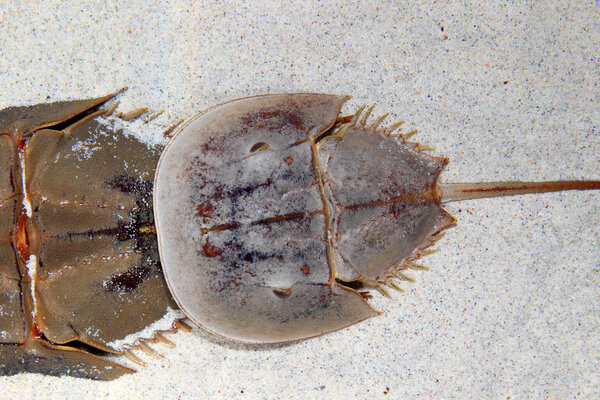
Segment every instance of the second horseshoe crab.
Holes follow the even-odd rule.
[[[367,302],[370,290],[397,286],[397,280],[409,279],[404,270],[422,268],[414,261],[426,254],[440,231],[455,221],[440,206],[445,201],[491,196],[574,189],[600,189],[600,181],[493,184],[439,185],[437,179],[447,159],[427,155],[423,146],[407,141],[412,133],[398,134],[399,123],[381,128],[382,118],[370,118],[372,109],[344,117],[339,113],[347,97],[316,94],[289,94],[252,97],[229,102],[208,110],[184,124],[166,148],[150,148],[135,137],[123,135],[117,125],[105,122],[114,110],[109,97],[0,110],[1,200],[2,228],[0,238],[2,252],[0,306],[0,374],[12,374],[25,371],[111,380],[132,370],[102,356],[120,351],[109,346],[112,341],[140,331],[161,317],[177,302],[185,313],[202,328],[222,338],[247,343],[272,343],[303,339],[339,329],[378,314]],[[163,278],[163,270],[169,284],[170,293]]]
[[[1,216],[0,249],[2,256],[0,267],[0,374],[12,374],[24,371],[102,379],[112,379],[133,370],[99,355],[120,352],[110,347],[110,342],[141,330],[164,315],[169,306],[175,307],[164,281],[158,258],[152,211],[152,188],[155,168],[161,149],[152,148],[107,122],[114,109],[108,105],[114,94],[101,98],[10,108],[0,111],[0,212]]]

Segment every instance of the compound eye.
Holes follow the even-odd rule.
[[[273,291],[274,295],[281,299],[284,299],[290,297],[292,293],[292,289],[291,288],[289,289],[274,289]]]
[[[252,154],[269,148],[269,146],[267,143],[263,142],[257,142],[250,148],[249,153],[250,154]]]

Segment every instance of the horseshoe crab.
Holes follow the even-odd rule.
[[[158,321],[175,302],[200,328],[225,339],[249,343],[274,343],[308,338],[336,330],[380,314],[367,304],[370,289],[398,288],[396,280],[409,280],[403,270],[423,268],[414,261],[430,252],[428,248],[454,219],[441,208],[441,202],[472,198],[571,189],[600,189],[600,181],[442,185],[436,181],[447,160],[425,154],[426,147],[406,141],[413,132],[397,134],[398,124],[380,128],[383,117],[370,121],[371,109],[340,118],[345,97],[315,94],[253,96],[216,106],[185,123],[164,150],[149,147],[104,121],[115,109],[107,103],[114,95],[93,99],[0,110],[2,222],[0,244],[2,251],[0,306],[0,374],[12,374],[25,371],[110,380],[132,370],[101,356],[110,353],[122,354],[108,344]]]
[[[308,338],[343,328],[379,314],[367,303],[368,289],[398,288],[396,281],[410,279],[403,270],[424,268],[416,262],[439,237],[439,232],[456,221],[440,207],[443,202],[485,197],[574,189],[600,189],[600,181],[576,182],[440,184],[436,180],[448,160],[423,153],[427,148],[406,140],[414,131],[403,135],[396,133],[400,123],[380,128],[384,116],[370,120],[371,109],[362,108],[351,117],[340,118],[340,110],[347,97],[317,94],[288,94],[252,97],[225,103],[199,115],[185,124],[163,151],[156,173],[154,207],[163,270],[171,292],[184,313],[204,330],[226,339],[248,343],[276,343]]]

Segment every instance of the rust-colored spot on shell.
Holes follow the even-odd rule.
[[[270,128],[275,120],[281,126],[290,126],[296,129],[305,129],[304,121],[297,113],[288,111],[284,106],[270,109],[252,112],[241,118],[247,128],[260,129]]]
[[[206,243],[202,246],[203,250],[207,257],[213,258],[218,256],[222,254],[224,251],[223,249],[220,249],[212,245],[207,239]]]
[[[291,165],[292,164],[294,160],[292,156],[289,156],[285,158],[285,163],[286,161],[287,165]]]
[[[27,215],[24,213],[22,213],[19,218],[17,224],[17,234],[16,238],[18,251],[23,260],[27,261],[29,257],[27,249],[28,244],[28,240],[26,227]]]
[[[214,208],[211,204],[203,203],[197,206],[196,211],[197,209],[196,215],[200,217],[210,218],[213,214]]]

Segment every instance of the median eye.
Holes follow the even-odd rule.
[[[263,142],[257,142],[250,148],[249,152],[250,154],[258,152],[269,148],[269,146],[267,143]]]

